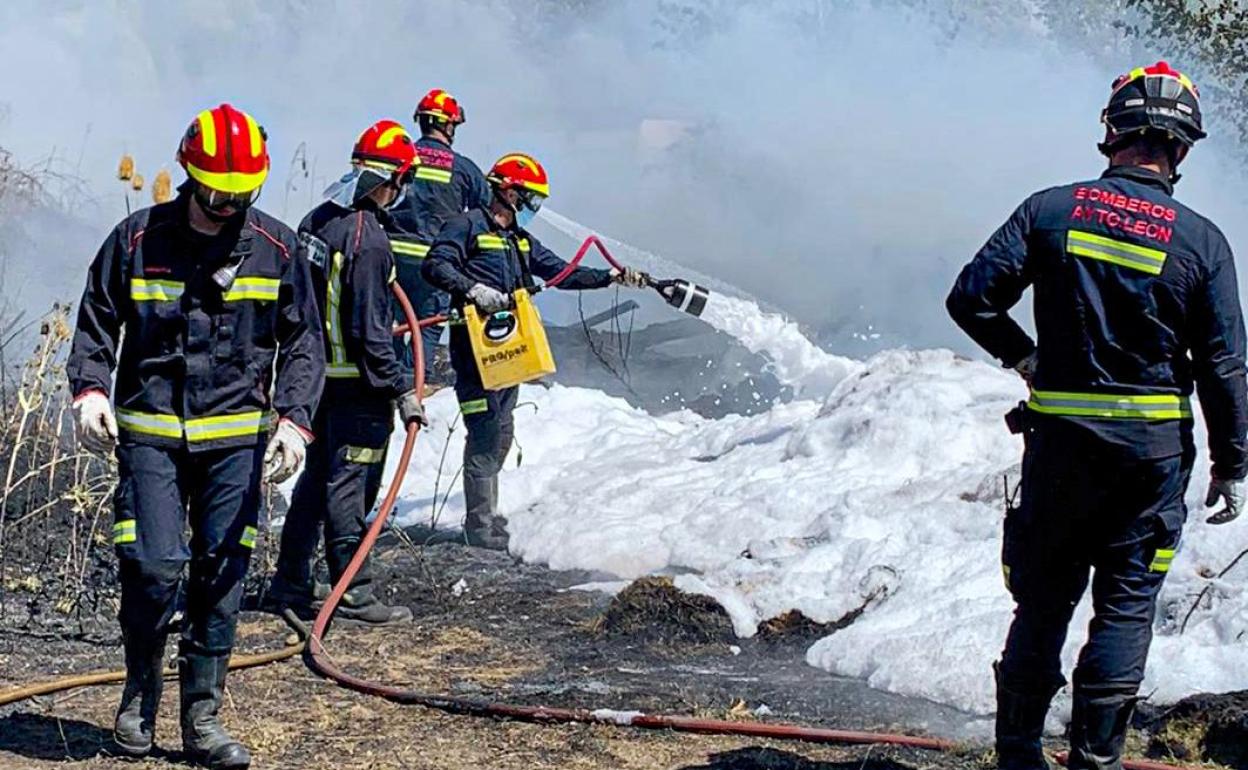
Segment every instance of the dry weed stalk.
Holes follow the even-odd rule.
[[[5,457],[4,483],[0,493],[0,622],[8,621],[6,600],[14,590],[34,595],[28,606],[39,607],[39,599],[62,615],[69,615],[83,604],[91,567],[100,564],[108,541],[99,529],[115,484],[111,465],[80,452],[74,444],[63,361],[71,335],[68,306],[57,304],[41,323],[38,343],[29,361],[20,370],[5,420],[0,423],[0,455]],[[26,625],[35,620],[38,609],[32,610]]]

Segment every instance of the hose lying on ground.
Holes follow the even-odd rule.
[[[15,687],[0,691],[0,706],[6,705],[31,698],[49,695],[75,688],[108,684],[119,684],[125,681],[126,674],[124,670],[96,672],[68,676],[54,680]],[[305,644],[302,642],[279,649],[263,653],[232,656],[229,663],[230,670],[239,670],[261,666],[295,657],[304,650]],[[177,668],[171,666],[162,671],[165,678],[177,678]]]
[[[231,669],[255,666],[288,658],[303,651],[305,662],[313,671],[349,689],[398,703],[418,705],[460,715],[484,716],[543,724],[581,723],[708,734],[837,744],[886,745],[935,751],[954,751],[959,745],[946,739],[861,731],[851,731],[781,723],[745,722],[630,711],[575,709],[520,705],[418,692],[364,679],[346,672],[331,659],[324,645],[324,636],[341,599],[382,532],[393,509],[419,433],[419,425],[409,425],[395,473],[376,515],[356,553],[318,612],[305,645],[295,645],[270,653],[231,659]],[[125,681],[124,671],[77,676],[0,692],[0,705],[76,687]],[[403,310],[407,322],[395,329],[396,336],[414,330],[411,336],[415,366],[415,387],[418,394],[424,393],[424,358],[418,329],[447,321],[444,316],[418,320],[406,295],[396,284],[393,291]],[[551,288],[572,272],[592,244],[596,246],[612,266],[619,267],[596,237],[590,236],[581,247],[570,266],[546,284]],[[1198,770],[1193,768],[1152,761],[1130,759],[1123,762],[1124,770]],[[1065,765],[1067,757],[1060,753],[1055,759]]]

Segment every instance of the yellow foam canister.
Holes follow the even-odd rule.
[[[483,385],[488,390],[500,390],[556,373],[556,366],[539,312],[527,290],[519,289],[514,293],[515,306],[513,310],[490,314],[483,316],[471,302],[464,309],[464,315],[475,359]]]

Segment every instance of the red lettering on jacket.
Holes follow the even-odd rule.
[[[431,166],[444,169],[452,169],[454,162],[454,153],[450,151],[429,147],[417,146],[417,153],[420,159],[422,165]]]

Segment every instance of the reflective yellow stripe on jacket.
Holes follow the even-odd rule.
[[[133,301],[176,301],[180,299],[186,287],[183,282],[159,279],[148,279],[135,277],[131,279],[130,288],[130,296]]]
[[[173,415],[146,413],[123,409],[119,409],[115,412],[119,429],[138,434],[177,439],[181,438],[183,434],[182,420]]]
[[[395,237],[390,239],[390,246],[393,253],[396,257],[408,259],[414,259],[418,260],[426,257],[431,249],[429,245]]]
[[[505,237],[485,233],[477,235],[476,244],[479,249],[486,250],[504,250],[508,248],[508,241]],[[519,238],[516,242],[517,249],[521,252],[527,254],[530,250],[530,241],[526,238]]]
[[[344,341],[340,306],[342,291],[342,274],[346,259],[342,252],[334,252],[327,284],[325,323],[327,334],[329,360],[327,364],[326,375],[329,379],[356,378],[361,376],[358,367],[347,360]]]
[[[185,437],[189,443],[193,443],[258,435],[267,424],[268,416],[264,411],[256,410],[235,414],[193,418],[184,422],[174,415],[140,412],[118,408],[116,415],[119,429],[132,433],[174,439]]]
[[[1075,230],[1070,230],[1067,235],[1067,251],[1072,254],[1109,263],[1155,275],[1162,273],[1167,254],[1162,251],[1107,237]]]
[[[279,298],[280,280],[276,278],[254,277],[239,277],[223,296],[224,300],[228,302],[244,300],[275,301]]]
[[[486,233],[482,233],[477,236],[476,243],[477,248],[484,250],[503,250],[507,249],[507,240],[503,237]]]
[[[1192,417],[1189,398],[1172,395],[1140,395],[1038,391],[1032,392],[1027,408],[1040,413],[1067,416],[1113,419],[1134,419],[1157,420],[1188,419]]]
[[[452,182],[452,171],[447,169],[441,169],[423,165],[414,168],[414,177],[419,180],[428,181],[445,184]]]
[[[266,422],[266,415],[264,411],[257,410],[237,414],[195,418],[186,421],[184,427],[188,443],[258,435]]]

